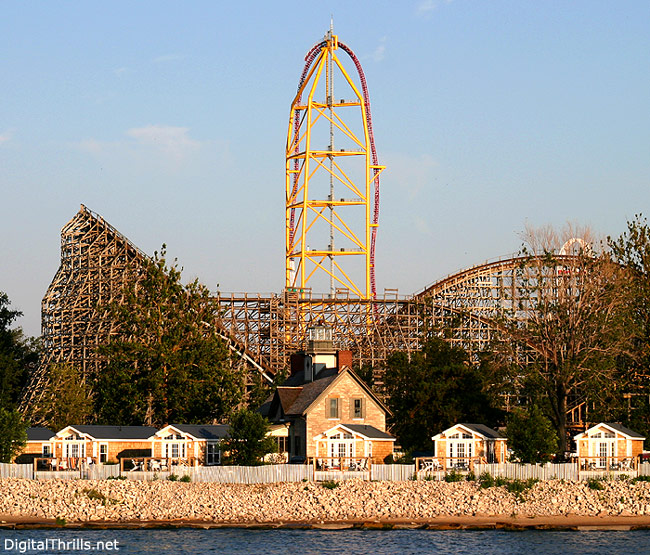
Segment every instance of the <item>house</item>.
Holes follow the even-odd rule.
[[[157,460],[163,461],[167,464],[176,463],[192,466],[209,466],[221,464],[221,448],[220,443],[229,433],[229,425],[197,425],[175,424],[166,426],[158,431],[151,437],[152,445],[152,457]]]
[[[291,357],[291,376],[274,393],[259,410],[270,421],[277,431],[276,435],[283,434],[281,426],[286,429],[290,461],[299,461],[308,458],[368,458],[373,462],[380,463],[393,452],[395,438],[386,432],[386,416],[388,409],[369,387],[350,369],[352,360],[350,351],[336,351],[333,347],[331,329],[324,326],[318,326],[309,330],[307,349]]]
[[[434,455],[441,468],[454,468],[467,469],[474,463],[498,463],[505,462],[507,451],[506,439],[495,430],[481,424],[473,424],[459,423],[432,437],[434,444]]]
[[[52,456],[53,448],[52,439],[55,434],[49,429],[42,427],[30,427],[26,429],[27,437],[27,442],[21,453],[15,458],[14,462],[19,463],[30,463],[36,458],[47,458]]]
[[[576,443],[579,467],[584,470],[598,469],[627,470],[635,468],[638,457],[642,453],[645,437],[617,423],[606,423],[602,422],[573,437]]]
[[[150,457],[152,450],[152,443],[151,438],[157,431],[155,427],[143,426],[70,425],[55,434],[51,441],[53,462],[60,469],[76,468],[84,464],[92,464],[115,463],[121,458]]]

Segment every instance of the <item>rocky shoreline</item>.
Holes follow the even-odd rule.
[[[195,526],[203,527],[224,526],[337,528],[446,527],[533,527],[574,528],[582,526],[611,527],[650,527],[650,482],[601,482],[602,489],[591,489],[587,483],[558,481],[539,482],[519,493],[512,493],[502,486],[482,489],[477,482],[446,483],[429,481],[389,482],[370,482],[354,480],[328,485],[310,482],[252,485],[155,481],[105,480],[100,481],[0,479],[0,516],[5,526],[33,527],[50,525],[96,527]]]

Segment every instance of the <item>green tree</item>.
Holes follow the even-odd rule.
[[[492,423],[501,416],[494,408],[486,391],[484,381],[477,367],[469,362],[468,355],[462,348],[456,347],[436,336],[431,336],[425,343],[421,351],[412,354],[410,358],[402,351],[388,356],[384,377],[384,385],[387,403],[393,415],[389,417],[391,429],[406,450],[430,450],[432,446],[431,438],[437,433],[459,422],[480,423]]]
[[[38,340],[31,338],[25,338],[21,329],[11,327],[16,319],[23,314],[19,311],[10,309],[10,301],[7,294],[0,291],[0,406],[10,410],[18,404],[22,390],[28,378],[29,370],[37,365],[40,347]]]
[[[567,449],[567,414],[571,404],[587,400],[597,404],[604,400],[616,386],[615,378],[622,357],[630,354],[636,332],[629,310],[629,281],[625,271],[605,253],[596,253],[588,246],[592,243],[586,231],[577,232],[569,227],[562,236],[550,229],[529,231],[523,253],[531,256],[517,270],[517,294],[512,303],[512,310],[500,324],[500,340],[495,343],[494,359],[501,375],[515,393],[527,397],[544,408],[556,431],[558,438],[558,454],[563,456]]]
[[[48,427],[54,430],[59,430],[68,425],[77,424],[86,424],[94,417],[93,404],[90,393],[90,389],[73,365],[63,363],[52,364],[49,370],[49,378],[48,383],[33,415],[35,421],[42,422]]]
[[[614,260],[624,267],[630,279],[630,292],[628,298],[635,329],[630,333],[634,338],[632,355],[619,358],[619,373],[616,380],[618,385],[617,394],[611,404],[612,420],[618,420],[635,430],[650,438],[650,375],[648,371],[650,367],[650,229],[646,218],[639,214],[631,221],[627,222],[627,230],[615,239],[608,237],[608,244]]]
[[[276,452],[277,445],[275,439],[267,435],[270,429],[270,424],[263,416],[256,412],[246,409],[241,409],[232,416],[228,437],[222,443],[222,450],[226,453],[225,464],[231,465],[252,466],[260,465],[265,455]]]
[[[214,325],[218,307],[206,288],[196,280],[184,286],[181,282],[181,272],[176,261],[168,267],[165,257],[166,253],[164,244],[161,253],[155,253],[154,259],[148,262],[141,278],[125,288],[123,298],[104,307],[107,317],[117,324],[119,333],[99,351],[107,357],[107,368],[96,378],[93,389],[98,421],[116,424],[143,424],[161,426],[169,422],[186,423],[204,423],[224,420],[241,401],[244,389],[243,375],[234,368],[226,347]]]
[[[550,420],[545,417],[541,409],[536,405],[530,405],[526,411],[518,407],[509,415],[506,434],[508,439],[508,447],[512,450],[515,457],[522,463],[542,463],[551,460],[552,455],[556,453],[558,446],[558,440],[557,435]]]
[[[17,410],[8,410],[5,408],[0,408],[0,462],[7,463],[11,462],[22,450],[26,444],[27,438],[26,430],[27,424]]]

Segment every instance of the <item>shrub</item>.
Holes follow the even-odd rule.
[[[179,479],[180,482],[184,482],[187,483],[191,482],[191,478],[190,475],[186,475],[188,474],[184,475]]]
[[[329,480],[328,481],[324,481],[321,483],[322,487],[326,488],[331,490],[336,488],[339,487],[339,483],[337,481]]]
[[[587,480],[587,484],[589,488],[589,489],[596,490],[603,490],[604,488],[603,483],[602,485],[602,480],[597,478],[588,478]]]
[[[539,481],[533,477],[529,479],[525,480],[514,479],[506,484],[506,489],[511,493],[515,493],[519,498],[523,492],[535,485]]]
[[[479,484],[480,488],[488,488],[493,487],[495,482],[493,477],[488,471],[481,473],[478,479]]]
[[[632,483],[641,482],[650,482],[650,476],[648,475],[641,475],[632,479]]]
[[[175,474],[170,474],[167,479],[169,480],[167,481],[177,481],[179,477]]]
[[[461,473],[457,471],[453,468],[452,470],[446,473],[444,478],[445,482],[458,482],[463,481],[465,480],[465,476]]]
[[[469,471],[466,476],[466,481],[475,481],[476,479],[475,473],[473,471]]]

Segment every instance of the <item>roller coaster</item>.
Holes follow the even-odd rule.
[[[214,326],[242,365],[260,373],[267,382],[287,368],[290,354],[304,348],[306,331],[310,326],[325,324],[332,328],[336,348],[352,351],[354,365],[374,367],[380,380],[382,364],[395,351],[412,352],[420,348],[424,332],[441,326],[454,331],[449,339],[476,355],[490,343],[498,320],[519,317],[518,307],[528,301],[521,298],[522,280],[529,280],[536,265],[526,265],[530,258],[514,256],[487,262],[448,276],[411,295],[401,296],[395,288],[377,294],[374,269],[376,237],[379,220],[379,175],[384,168],[378,162],[374,141],[367,83],[357,56],[331,32],[308,52],[290,113],[286,155],[286,286],[280,294],[217,293]],[[61,264],[42,302],[43,358],[24,395],[22,409],[37,404],[48,378],[48,367],[57,362],[74,364],[84,379],[102,371],[104,362],[96,350],[116,332],[115,324],[97,308],[121,297],[125,284],[137,278],[148,256],[100,216],[84,206],[61,230]],[[335,52],[340,49],[348,55],[361,84],[356,84]],[[333,84],[335,75],[338,88],[342,84],[349,99],[334,100]],[[311,289],[324,285],[320,275],[330,282],[329,293],[318,294]],[[362,263],[345,266],[354,258]],[[561,255],[569,264],[571,255]]]

